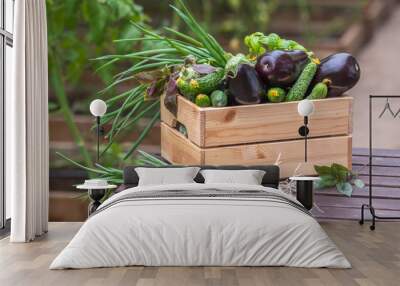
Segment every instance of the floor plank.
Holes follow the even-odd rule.
[[[361,226],[353,221],[323,221],[319,222],[331,238],[343,252],[352,264],[353,269],[314,269],[279,267],[135,267],[106,268],[79,270],[48,270],[48,266],[55,257],[70,240],[80,227],[82,223],[50,223],[49,233],[29,244],[10,244],[7,238],[0,241],[0,286],[28,285],[32,286],[61,285],[125,285],[148,286],[174,286],[189,285],[194,286],[225,285],[229,286],[300,285],[381,285],[390,286],[399,285],[397,277],[400,270],[400,235],[398,222],[382,222],[377,225],[377,229],[373,232],[369,230],[368,225]]]

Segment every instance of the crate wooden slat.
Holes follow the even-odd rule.
[[[188,134],[188,139],[193,143],[202,148],[231,145],[295,139],[301,139],[297,129],[303,124],[303,118],[298,115],[297,108],[298,102],[292,102],[276,104],[263,104],[240,106],[233,106],[218,108],[200,108],[191,102],[182,97],[178,96],[176,117],[161,104],[161,120],[173,129],[178,121],[186,127]],[[340,97],[330,99],[314,100],[315,111],[310,120],[310,137],[334,136],[351,134],[352,128],[352,97]]]
[[[269,142],[250,144],[246,144],[218,147],[204,148],[198,147],[175,129],[171,128],[166,123],[161,123],[161,128],[162,156],[173,164],[183,165],[188,164],[205,165],[232,165],[236,164],[249,165],[273,164],[281,153],[281,178],[291,176],[300,163],[304,161],[304,140],[290,140],[278,142]],[[332,137],[314,138],[309,140],[308,150],[309,159],[308,164],[303,166],[302,171],[305,174],[315,174],[313,167],[314,164],[330,164],[334,162],[351,167],[351,159],[352,139],[351,135],[345,135]]]

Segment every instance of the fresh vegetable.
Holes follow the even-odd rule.
[[[226,94],[222,91],[220,90],[216,90],[212,92],[210,96],[212,106],[216,107],[220,107],[227,106],[228,102],[228,98]]]
[[[211,105],[211,101],[209,96],[205,94],[198,94],[195,99],[195,104],[200,107],[209,107]]]
[[[179,74],[179,77],[180,79],[185,81],[198,78],[202,75],[201,74],[194,70],[192,66],[183,66]]]
[[[303,51],[271,51],[273,52],[268,52],[262,55],[257,59],[256,68],[258,74],[265,84],[270,86],[281,87],[288,87],[292,86],[306,65],[309,61],[307,54]]]
[[[273,88],[270,88],[267,93],[267,97],[268,101],[275,103],[281,102],[284,101],[286,93],[284,89],[277,87]]]
[[[240,104],[244,105],[249,104],[256,104],[260,103],[263,97],[264,92],[264,88],[263,84],[258,75],[255,69],[251,65],[245,64],[241,64],[238,69],[236,77],[228,77],[228,89],[230,96],[235,104]]]
[[[289,91],[286,98],[286,101],[298,101],[303,99],[312,80],[317,70],[318,65],[315,61],[311,61],[304,69],[294,85],[293,86]]]
[[[313,88],[310,94],[307,98],[311,100],[314,99],[322,99],[327,97],[328,89],[329,84],[330,86],[330,80],[326,79],[325,79],[321,82],[316,84]]]
[[[206,75],[214,72],[218,69],[217,68],[207,64],[193,64],[191,67],[193,70],[194,71],[201,75]]]
[[[177,113],[177,101],[178,89],[176,83],[176,79],[179,77],[178,72],[174,72],[176,73],[171,74],[165,88],[165,92],[164,103],[165,107],[173,114],[176,115]]]
[[[252,34],[245,37],[244,41],[245,45],[249,48],[249,52],[251,56],[257,56],[261,55],[267,51],[282,50],[288,51],[295,50],[300,50],[306,52],[310,56],[314,55],[312,52],[308,52],[303,46],[296,42],[292,40],[288,40],[280,38],[280,36],[274,33],[272,33],[266,36],[262,32],[257,32]]]
[[[237,73],[238,69],[238,67],[242,64],[252,64],[250,60],[244,55],[240,53],[236,55],[231,57],[227,62],[226,66],[225,67],[225,74],[231,76],[231,77],[235,77]]]
[[[349,197],[352,195],[353,189],[353,185],[358,188],[363,189],[365,185],[363,181],[359,178],[358,174],[344,166],[336,163],[334,163],[330,166],[321,166],[315,165],[314,168],[321,180],[315,181],[315,187],[319,189],[329,188],[334,187],[341,193]],[[368,190],[367,188],[363,190]]]
[[[188,137],[188,135],[187,130],[185,126],[181,124],[179,124],[178,127],[178,131],[183,135],[186,137]]]
[[[323,59],[320,64],[312,84],[316,84],[326,79],[330,80],[331,82],[328,89],[328,97],[333,97],[342,95],[346,91],[352,88],[358,81],[360,77],[360,69],[359,65],[357,61],[351,54],[347,53],[337,53]]]
[[[193,78],[180,76],[177,80],[177,85],[181,94],[193,102],[195,95],[200,94],[207,94],[211,92],[216,89],[222,80],[224,76],[224,69],[218,69],[214,72],[209,74],[202,77],[195,77]]]

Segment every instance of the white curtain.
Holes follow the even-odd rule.
[[[48,231],[48,225],[48,129],[48,119],[47,40],[47,29],[45,0],[17,0],[15,4],[14,33],[14,58],[13,91],[10,97],[6,99],[6,187],[11,189],[11,231],[10,242],[28,242]]]

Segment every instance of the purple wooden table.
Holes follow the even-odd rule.
[[[368,155],[368,148],[353,148],[353,171],[359,173],[361,178],[366,184],[363,190],[357,189],[353,192],[353,196],[349,198],[337,192],[335,189],[317,190],[315,194],[315,202],[323,212],[319,211],[314,207],[313,214],[319,218],[342,219],[349,219],[360,220],[360,208],[363,203],[368,203]],[[375,198],[373,204],[379,214],[387,216],[400,216],[400,150],[374,149],[373,168],[373,192]]]

